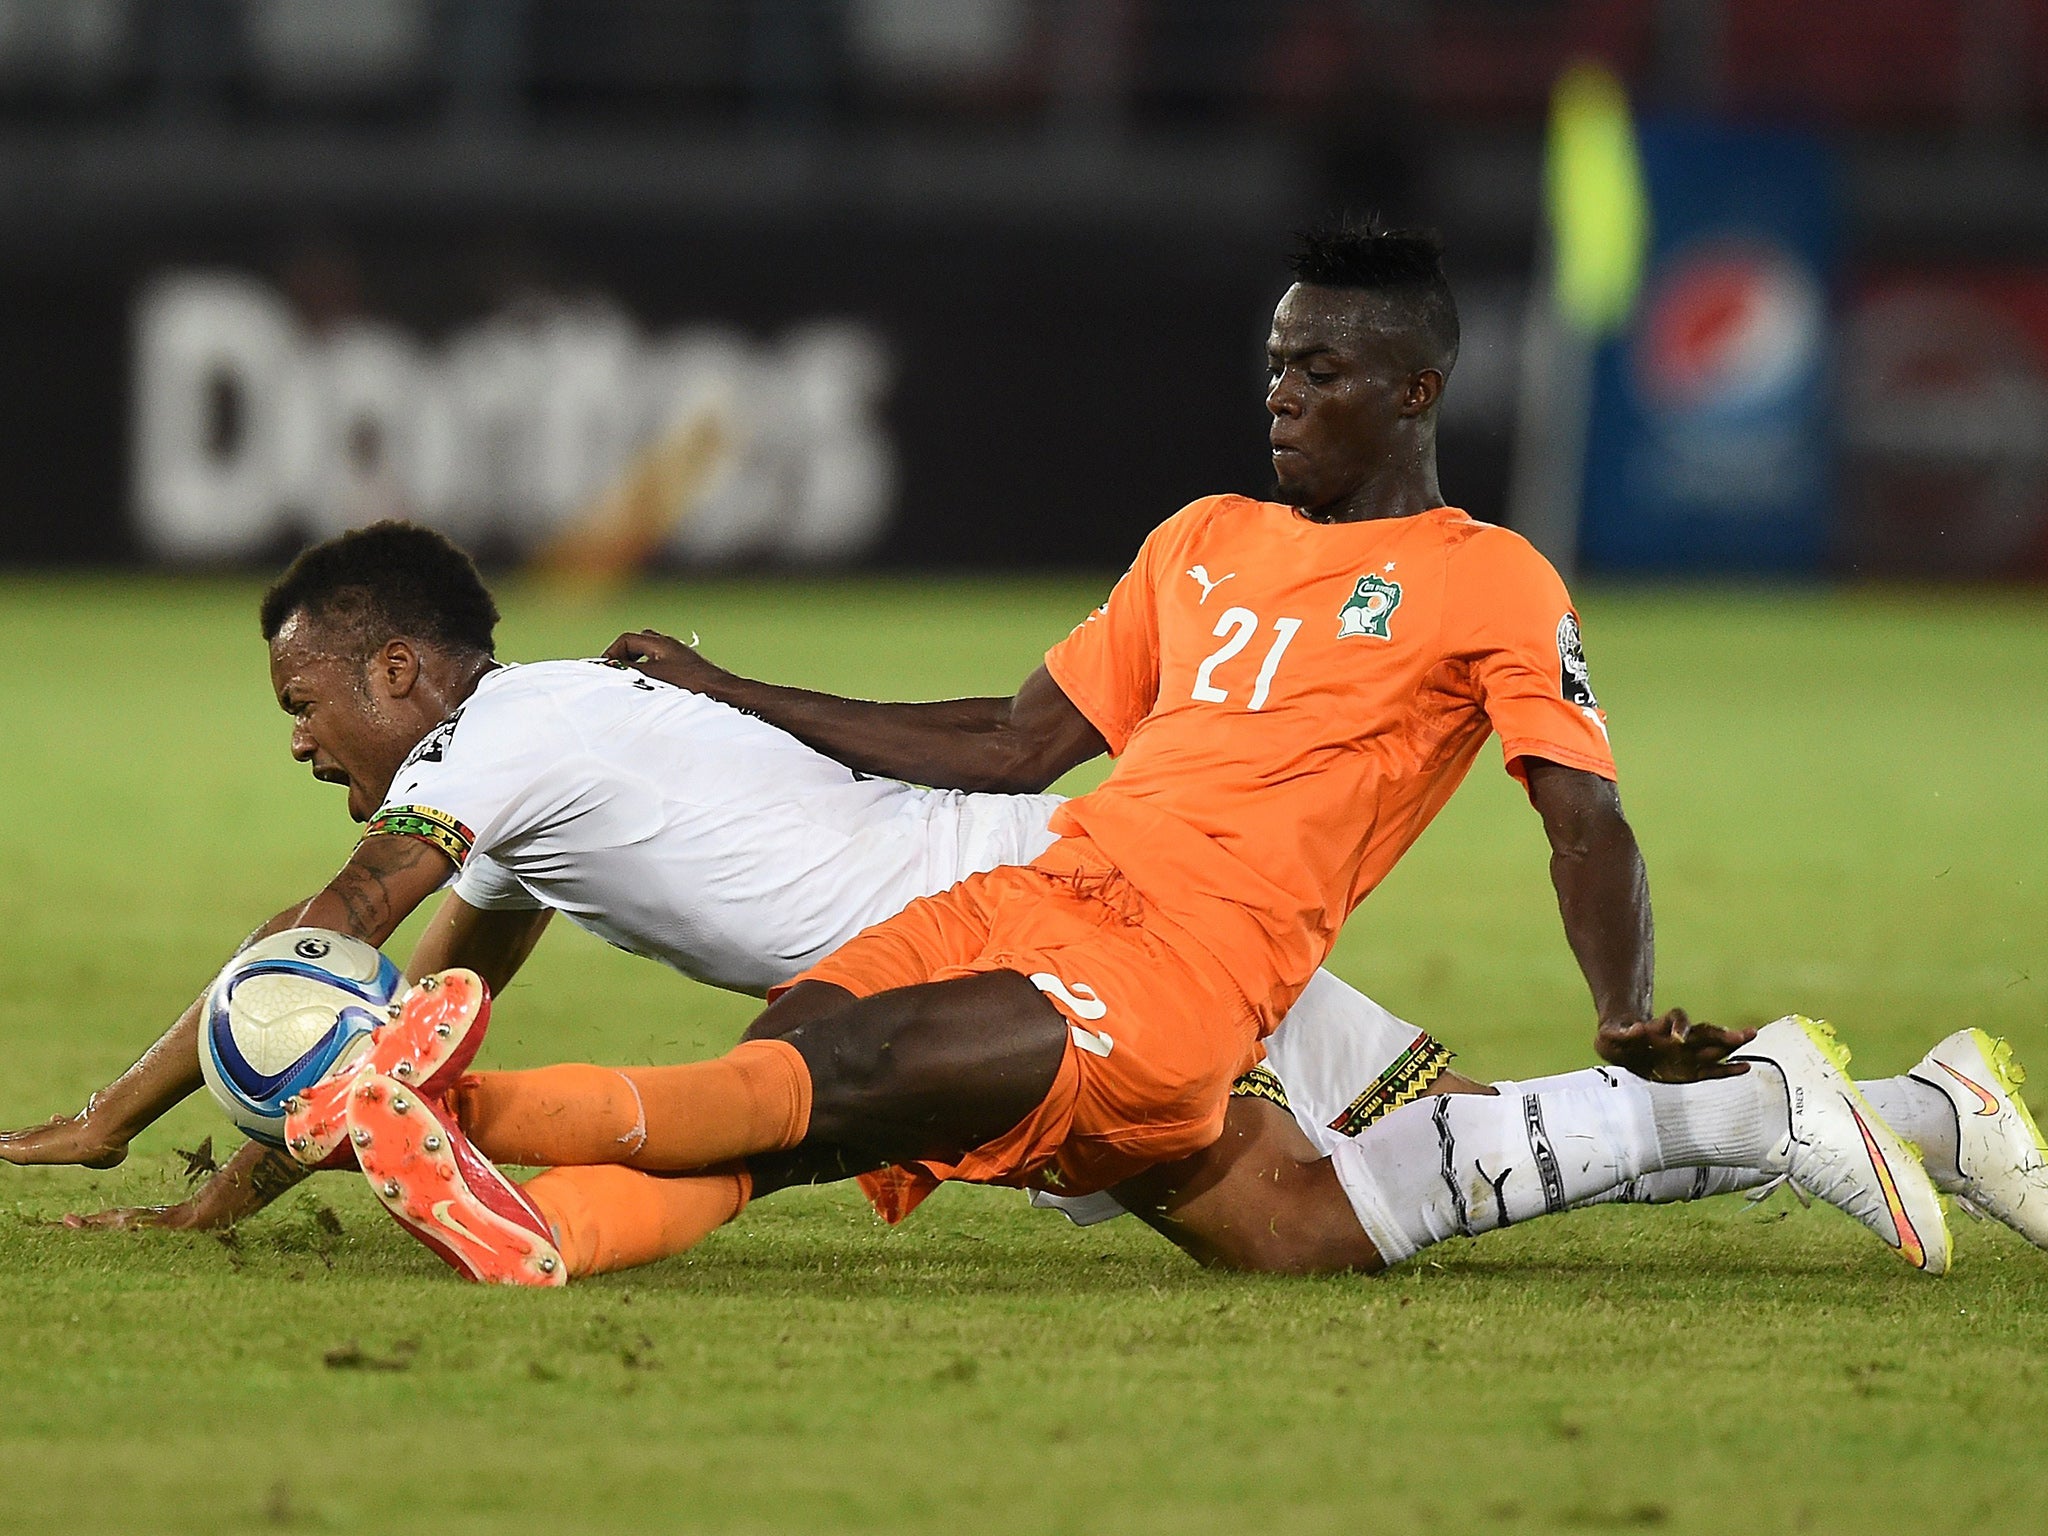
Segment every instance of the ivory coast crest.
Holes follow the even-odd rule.
[[[1369,573],[1359,579],[1353,592],[1340,609],[1339,638],[1362,636],[1390,640],[1390,621],[1402,598],[1402,586],[1376,573]]]

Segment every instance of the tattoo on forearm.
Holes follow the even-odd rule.
[[[381,880],[367,881],[351,869],[343,872],[329,888],[342,903],[352,930],[359,935],[372,935],[378,931],[377,919],[386,908],[377,899],[384,894]]]
[[[327,889],[341,903],[355,935],[379,943],[406,914],[399,911],[392,889],[393,878],[417,868],[423,860],[441,859],[446,856],[432,846],[409,837],[382,835],[364,839],[351,859]]]

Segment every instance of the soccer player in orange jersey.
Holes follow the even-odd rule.
[[[1435,464],[1436,409],[1458,348],[1456,312],[1432,240],[1345,230],[1309,239],[1273,320],[1268,397],[1275,498],[1208,497],[1156,528],[1115,590],[1009,699],[875,705],[754,683],[643,636],[614,648],[672,682],[756,713],[853,768],[960,789],[1035,790],[1105,750],[1118,760],[1105,784],[1055,813],[1059,842],[1033,864],[980,874],[867,930],[776,995],[738,1048],[716,1062],[605,1074],[590,1067],[476,1076],[425,1115],[405,1083],[434,1075],[431,1040],[394,1038],[327,1109],[329,1133],[345,1120],[373,1186],[397,1216],[464,1272],[483,1279],[559,1281],[570,1244],[461,1144],[465,1125],[534,1165],[607,1165],[741,1183],[739,1200],[706,1202],[722,1216],[768,1186],[857,1173],[880,1211],[895,1220],[948,1178],[1079,1194],[1117,1187],[1162,1225],[1216,1187],[1206,1156],[1242,1167],[1242,1136],[1225,1138],[1231,1091],[1358,905],[1418,838],[1494,733],[1545,825],[1564,930],[1594,996],[1598,1054],[1621,1070],[1516,1096],[1453,1095],[1388,1116],[1366,1157],[1313,1164],[1320,1189],[1359,1217],[1346,1261],[1373,1268],[1439,1237],[1556,1210],[1639,1174],[1720,1161],[1779,1173],[1857,1216],[1920,1268],[1943,1268],[1948,1238],[1927,1176],[1842,1073],[1822,1033],[1787,1022],[1758,1037],[1652,1013],[1652,926],[1644,866],[1615,792],[1613,760],[1563,583],[1524,539],[1444,505]]]

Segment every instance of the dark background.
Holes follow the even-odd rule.
[[[245,270],[298,297],[307,267],[346,275],[346,307],[430,339],[532,292],[602,295],[647,328],[728,321],[761,338],[819,316],[864,319],[887,339],[897,362],[887,413],[901,487],[892,522],[861,559],[886,565],[1116,565],[1144,529],[1194,494],[1262,488],[1259,346],[1290,229],[1338,207],[1441,230],[1467,313],[1468,343],[1445,421],[1446,493],[1484,517],[1506,518],[1521,315],[1540,278],[1543,130],[1551,86],[1572,59],[1604,60],[1644,111],[1793,126],[1816,134],[1842,169],[1842,308],[1879,277],[2036,274],[2048,240],[2048,0],[880,0],[5,0],[0,30],[0,564],[144,560],[130,511],[130,333],[137,290],[166,271]],[[1873,477],[1852,463],[1837,552],[1871,548],[1854,494]],[[1907,567],[1936,533],[1896,532],[1889,502],[1885,568]],[[1977,468],[1917,465],[1937,503]],[[2035,508],[2031,462],[2005,479]]]

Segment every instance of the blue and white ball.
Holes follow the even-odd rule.
[[[274,1147],[284,1146],[285,1101],[315,1083],[361,1045],[405,986],[401,971],[375,947],[336,932],[299,927],[261,939],[237,954],[214,981],[204,1002],[200,1059],[205,1082],[235,1125],[251,1137]]]

